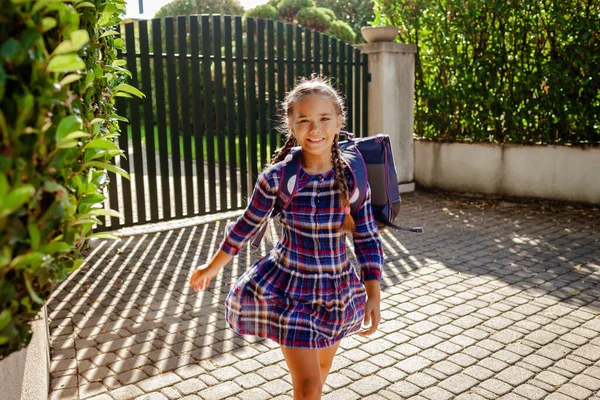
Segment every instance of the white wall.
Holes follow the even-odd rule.
[[[425,187],[433,187],[456,191],[472,192],[584,202],[600,204],[600,149],[594,148],[584,149],[576,147],[558,146],[536,146],[452,143],[440,143],[415,140],[415,179],[418,184]]]

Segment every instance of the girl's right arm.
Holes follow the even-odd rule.
[[[278,190],[278,173],[271,168],[259,175],[249,203],[245,211],[234,223],[227,226],[224,238],[220,245],[218,250],[209,263],[195,271],[190,281],[190,285],[196,290],[205,289],[213,278],[232,260],[233,256],[237,255],[254,234],[258,232],[262,225],[269,217],[270,213],[274,206],[277,198]]]

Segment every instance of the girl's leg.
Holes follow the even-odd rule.
[[[319,358],[319,363],[321,375],[321,387],[325,384],[326,379],[331,368],[334,357],[340,344],[340,340],[337,343],[327,348],[321,349],[318,350]]]
[[[322,389],[318,350],[314,349],[293,348],[281,346],[281,348],[292,377],[294,400],[319,400],[321,395],[321,389]]]

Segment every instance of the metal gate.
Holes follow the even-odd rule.
[[[268,20],[214,15],[204,15],[129,22],[120,28],[125,44],[126,67],[132,74],[130,83],[144,92],[145,98],[119,99],[117,106],[119,115],[126,117],[129,122],[121,122],[122,133],[118,141],[128,158],[118,157],[115,163],[130,173],[131,181],[109,172],[108,206],[121,212],[122,218],[109,218],[99,230],[104,230],[208,214],[244,208],[256,178],[284,137],[277,130],[279,104],[299,76],[307,76],[315,72],[330,77],[335,87],[345,96],[348,113],[347,130],[356,132],[358,136],[366,135],[367,108],[368,59],[360,51],[334,38],[293,25]]]

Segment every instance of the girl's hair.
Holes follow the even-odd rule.
[[[342,128],[345,124],[346,120],[346,111],[343,100],[340,94],[328,83],[328,79],[322,76],[314,75],[309,78],[302,78],[294,88],[286,96],[281,105],[281,122],[280,131],[287,133],[287,139],[284,145],[278,153],[273,155],[272,160],[272,164],[282,161],[290,152],[297,142],[289,128],[289,121],[292,114],[294,105],[309,95],[320,95],[330,99],[336,109],[337,113],[342,119]],[[336,135],[331,150],[333,163],[335,171],[335,178],[336,184],[340,193],[340,202],[344,208],[345,215],[344,220],[340,228],[341,231],[352,233],[355,231],[355,223],[350,213],[350,194],[344,171],[345,166],[338,143],[339,135]]]

